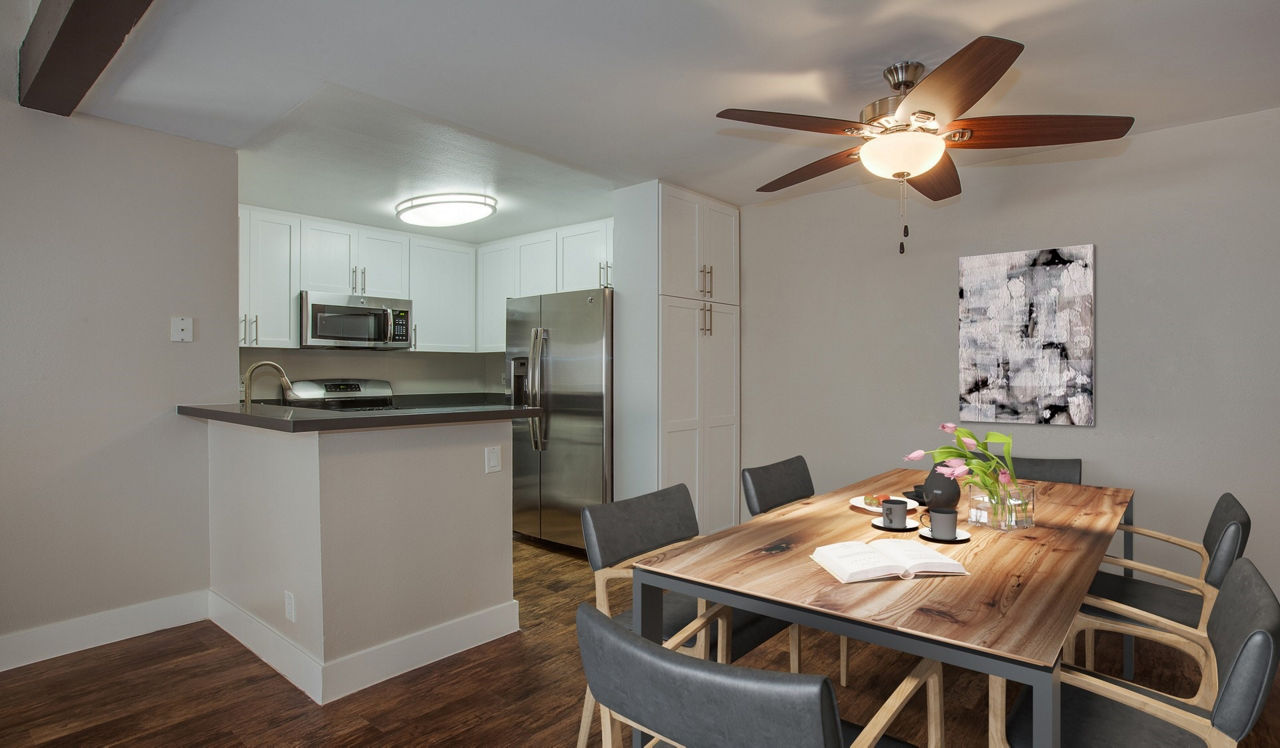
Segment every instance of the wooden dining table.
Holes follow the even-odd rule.
[[[1035,746],[1059,745],[1059,656],[1071,624],[1134,493],[1129,489],[1031,481],[1037,488],[1033,527],[1008,532],[967,524],[967,499],[959,504],[959,529],[972,535],[964,544],[921,543],[963,563],[969,575],[896,578],[842,584],[809,557],[817,547],[842,541],[917,538],[916,534],[883,532],[870,524],[877,516],[851,506],[850,499],[868,494],[901,495],[924,481],[924,471],[895,469],[831,492],[791,502],[741,524],[636,561],[633,580],[635,630],[654,642],[661,638],[662,590],[670,590],[1004,678],[1031,687]]]

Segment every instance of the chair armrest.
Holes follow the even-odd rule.
[[[932,660],[921,660],[878,710],[850,748],[870,748],[884,737],[885,732],[912,696],[923,686],[927,686],[927,708],[928,748],[939,748],[944,744],[942,710],[942,671],[940,662]]]
[[[1177,546],[1196,553],[1201,557],[1200,577],[1203,578],[1209,563],[1209,553],[1201,544],[1154,530],[1127,524],[1120,524],[1117,530],[1151,538]]]
[[[1212,746],[1211,735],[1217,731],[1208,719],[1111,682],[1106,681],[1064,665],[1060,674],[1062,685],[1070,685],[1095,694],[1140,711],[1196,735]]]
[[[638,561],[670,550],[702,536],[695,537],[669,544],[624,560],[611,566],[594,571],[596,603],[597,609],[609,616],[612,616],[611,607],[608,602],[607,585],[609,581],[620,579],[631,579],[633,566]]]
[[[1203,595],[1205,590],[1209,585],[1200,579],[1167,570],[1163,568],[1140,562],[1107,555],[1102,559],[1102,563],[1143,572],[1165,579],[1187,588],[1192,592]]]
[[[727,618],[729,614],[729,609],[721,603],[710,607],[703,613],[694,618],[691,622],[670,637],[662,646],[667,649],[677,649],[691,638],[696,635],[713,622],[720,621],[723,625],[727,625]],[[723,639],[725,631],[723,627],[720,632]]]

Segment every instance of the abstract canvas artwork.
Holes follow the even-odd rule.
[[[1079,245],[1059,248],[962,257],[959,262],[959,418],[964,421],[1057,424],[1094,426],[1094,245]]]

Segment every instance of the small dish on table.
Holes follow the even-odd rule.
[[[869,503],[874,495],[865,495],[852,497],[849,502],[852,507],[878,515],[883,513],[879,503]],[[897,495],[890,495],[886,497],[905,501],[907,505],[906,511],[910,512],[916,509],[920,506],[919,502],[913,499]]]

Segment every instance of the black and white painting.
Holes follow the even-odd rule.
[[[1050,249],[961,257],[959,263],[959,416],[962,421],[1056,424],[1094,426],[1094,245],[1079,245]]]

